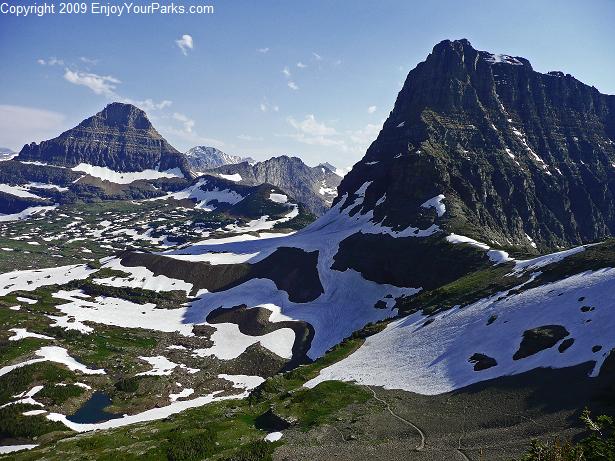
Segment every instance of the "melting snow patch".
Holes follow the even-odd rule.
[[[0,222],[16,221],[26,219],[32,216],[45,214],[47,212],[55,209],[58,205],[52,205],[50,206],[39,206],[29,207],[22,211],[18,213],[12,214],[0,214]]]
[[[23,297],[19,297],[20,296],[16,297],[16,299],[17,301],[32,305],[37,303],[38,301],[34,299]]]
[[[96,271],[96,269],[91,269],[84,265],[74,265],[34,270],[16,271],[0,274],[0,296],[3,296],[14,291],[33,291],[42,286],[65,284],[73,280],[79,280],[87,278],[90,274]]]
[[[500,250],[492,250],[490,246],[488,245],[465,236],[455,234],[451,234],[446,237],[446,239],[449,243],[456,244],[468,244],[472,246],[476,247],[480,249],[487,250],[487,255],[491,261],[498,264],[513,260],[509,256],[507,252]]]
[[[216,397],[221,391],[217,391],[207,395],[188,400],[178,400],[166,406],[149,410],[133,415],[124,415],[123,417],[109,420],[101,423],[85,424],[76,423],[69,421],[65,415],[57,413],[52,413],[46,416],[50,421],[57,421],[62,423],[69,428],[77,432],[84,432],[121,427],[135,423],[152,421],[162,419],[191,408],[202,406],[213,402],[247,397],[248,393],[247,391],[242,394]]]
[[[445,205],[442,200],[446,197],[442,194],[439,195],[428,200],[421,205],[421,207],[426,208],[434,208],[436,211],[438,217],[444,216],[446,209]]]
[[[524,65],[521,61],[511,56],[503,54],[493,54],[485,52],[481,52],[481,54],[487,62],[489,62],[492,64],[503,63],[513,65]]]
[[[26,187],[20,186],[13,186],[5,184],[0,184],[0,191],[11,195],[20,197],[25,198],[40,198],[40,197],[27,191]]]
[[[238,173],[234,173],[236,174],[229,174],[231,175],[224,174],[220,174],[219,176],[224,179],[235,182],[238,182],[242,180],[242,178],[240,174]]]
[[[10,341],[17,341],[26,338],[33,338],[53,340],[54,338],[45,335],[29,332],[25,329],[19,328],[13,328],[8,331],[11,331],[15,334],[7,339]]]
[[[142,360],[146,361],[152,366],[151,370],[144,372],[138,373],[137,376],[148,375],[160,376],[165,375],[170,375],[173,371],[179,364],[169,361],[166,357],[162,356],[154,356],[152,357],[138,357]]]
[[[182,280],[167,277],[163,275],[155,276],[153,272],[144,267],[136,267],[122,266],[120,258],[115,258],[106,262],[103,266],[103,268],[111,269],[130,273],[130,276],[125,278],[119,277],[112,277],[94,280],[95,283],[108,286],[138,288],[160,292],[161,291],[172,291],[176,290],[185,291],[188,295],[192,289],[193,285]]]
[[[244,352],[252,344],[259,343],[264,347],[281,357],[289,359],[292,357],[292,348],[295,338],[295,334],[293,330],[289,328],[282,328],[261,336],[252,336],[241,333],[239,326],[233,323],[220,323],[213,325],[216,330],[209,338],[215,343],[212,347],[194,350],[194,356],[215,356],[222,360],[230,360],[236,358]]]
[[[104,181],[107,181],[118,184],[129,184],[138,180],[152,180],[162,178],[184,177],[184,176],[180,169],[176,168],[165,171],[159,171],[151,169],[147,169],[139,172],[118,172],[106,167],[96,166],[84,163],[81,163],[71,169],[74,171],[83,172]]]
[[[233,382],[233,388],[251,390],[263,383],[265,379],[259,376],[243,375],[237,375],[219,374],[218,378],[224,379]]]
[[[515,272],[528,271],[533,271],[553,263],[559,262],[567,257],[585,251],[586,245],[573,248],[555,253],[549,254],[528,260],[524,260],[516,261],[514,270]]]
[[[173,394],[169,394],[169,398],[171,402],[175,402],[179,399],[188,397],[194,393],[194,389],[190,388],[184,388],[183,390],[178,393]]]
[[[4,454],[16,452],[25,450],[29,450],[33,449],[39,445],[33,444],[24,444],[22,445],[14,445],[0,446],[0,454]]]
[[[288,198],[286,195],[282,194],[275,193],[271,193],[269,197],[270,200],[276,203],[284,204],[288,202]]]
[[[67,350],[61,347],[55,346],[45,346],[36,351],[36,355],[40,358],[33,359],[13,365],[7,366],[0,369],[0,376],[8,373],[15,369],[23,367],[28,365],[45,361],[50,361],[62,364],[68,367],[72,371],[78,371],[85,374],[105,374],[104,369],[91,369],[84,365],[78,362],[73,358],[69,356]]]
[[[269,442],[273,442],[277,441],[281,439],[283,435],[281,432],[274,432],[267,434],[264,439],[265,441]]]
[[[68,324],[70,316],[73,322],[82,322],[86,321],[127,328],[139,328],[167,332],[178,332],[185,336],[192,336],[192,325],[184,322],[185,308],[173,309],[157,309],[154,303],[138,304],[119,298],[98,296],[94,301],[87,301],[81,298],[82,294],[80,290],[67,291],[61,290],[52,295],[56,298],[63,299],[71,302],[56,306],[57,309],[66,315]],[[58,317],[53,318],[57,321]]]

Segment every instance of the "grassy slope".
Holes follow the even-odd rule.
[[[366,402],[371,396],[365,389],[351,384],[336,382],[323,383],[313,389],[305,389],[301,385],[309,379],[316,376],[321,369],[349,355],[362,344],[364,334],[356,334],[333,349],[322,358],[311,364],[302,366],[291,372],[274,376],[261,385],[249,399],[223,401],[187,411],[159,421],[134,425],[107,431],[67,437],[65,432],[52,433],[43,438],[41,448],[12,455],[11,459],[20,460],[46,459],[63,461],[89,459],[109,460],[114,459],[133,460],[184,460],[201,459],[206,456],[212,459],[256,460],[265,459],[280,442],[269,444],[261,442],[266,432],[256,429],[254,422],[256,418],[272,408],[281,415],[296,422],[303,430],[328,422],[337,411],[351,404]],[[372,327],[371,332],[378,331]]]

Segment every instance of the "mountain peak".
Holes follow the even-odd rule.
[[[447,231],[489,240],[496,245],[518,246],[529,251],[548,250],[594,241],[615,233],[615,223],[612,212],[615,196],[611,189],[615,179],[612,160],[615,156],[615,97],[605,95],[571,77],[562,78],[562,73],[542,74],[533,70],[527,59],[477,50],[466,39],[453,41],[445,40],[436,45],[426,60],[410,71],[393,109],[382,130],[363,158],[342,181],[337,201],[351,197],[367,183],[363,211],[374,210],[374,221],[399,229],[420,225],[426,228],[435,222]],[[448,215],[425,217],[421,204],[440,195],[446,196]],[[592,186],[593,181],[604,186],[600,191]]]
[[[36,161],[66,167],[74,167],[82,163],[110,168],[115,171],[124,172],[142,171],[146,169],[165,170],[179,168],[184,174],[189,175],[189,169],[185,158],[164,139],[154,128],[144,111],[131,104],[115,102],[106,106],[103,110],[84,120],[77,126],[64,132],[55,138],[37,144],[33,143],[25,146],[19,154],[19,160]]]
[[[85,126],[102,125],[115,128],[149,130],[154,129],[145,112],[132,104],[118,102],[114,102],[107,105],[103,110],[83,121],[79,126]]]

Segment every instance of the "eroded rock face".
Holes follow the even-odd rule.
[[[545,251],[604,238],[615,232],[615,96],[605,95],[568,75],[557,73],[542,74],[534,71],[528,60],[476,51],[467,40],[447,41],[437,44],[427,59],[410,72],[393,109],[381,132],[364,157],[342,181],[337,201],[347,194],[351,197],[366,181],[372,181],[365,194],[363,211],[374,210],[374,221],[396,228],[403,228],[425,219],[426,212],[419,207],[426,200],[439,194],[445,194],[446,213],[442,217],[430,216],[448,231],[468,235],[496,246],[518,246],[530,251]]]
[[[212,173],[231,174],[239,174],[244,184],[256,185],[264,183],[275,185],[288,193],[317,216],[321,215],[328,210],[336,194],[336,189],[342,179],[327,166],[310,167],[297,157],[279,156],[265,161],[252,164],[245,162],[233,165],[227,165],[211,170]]]
[[[235,164],[240,163],[245,160],[238,156],[227,154],[214,147],[206,146],[195,146],[187,151],[185,154],[192,170],[197,174],[205,171],[214,168],[230,164]]]
[[[18,161],[34,161],[68,167],[73,167],[81,163],[107,167],[118,172],[140,171],[151,169],[162,171],[178,168],[186,175],[190,174],[186,158],[174,148],[156,131],[143,111],[132,105],[121,103],[112,103],[93,116],[88,118],[75,127],[50,140],[26,145],[19,154]]]

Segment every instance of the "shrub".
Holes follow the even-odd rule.
[[[214,453],[216,449],[215,440],[215,432],[208,428],[194,432],[185,432],[180,429],[173,430],[169,435],[167,441],[167,456],[170,461],[199,461],[209,456]]]

